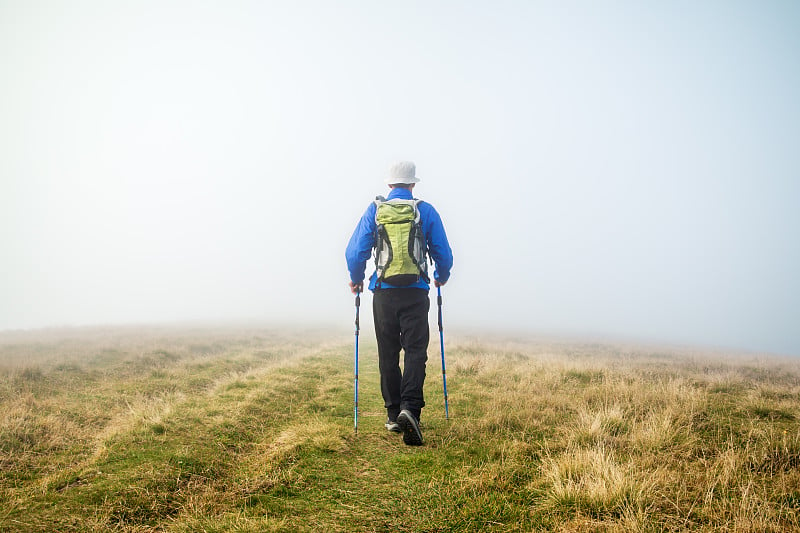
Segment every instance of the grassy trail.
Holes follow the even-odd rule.
[[[352,341],[346,336],[304,332],[277,334],[266,330],[182,331],[128,330],[63,332],[40,338],[0,336],[0,531],[759,531],[800,531],[800,361],[572,343],[478,341],[459,337],[448,341],[448,384],[451,420],[445,421],[437,347],[431,346],[423,421],[426,446],[406,447],[399,436],[385,432],[374,345],[362,339],[359,434],[353,434]]]

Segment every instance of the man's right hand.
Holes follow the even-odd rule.
[[[358,283],[355,283],[351,281],[348,284],[353,294],[357,294],[363,292],[363,281]]]

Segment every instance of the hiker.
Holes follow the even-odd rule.
[[[368,288],[373,292],[373,316],[377,341],[381,389],[388,417],[385,426],[387,430],[402,434],[405,445],[423,445],[423,440],[419,425],[421,411],[424,406],[423,389],[429,339],[428,313],[430,305],[429,292],[428,257],[434,262],[433,282],[438,288],[449,280],[453,257],[440,216],[431,204],[414,199],[412,191],[418,181],[414,162],[402,161],[391,166],[385,182],[391,188],[387,198],[379,197],[366,209],[349,241],[345,255],[350,277],[349,287],[354,294],[362,293],[366,264],[374,248],[376,271],[370,276]],[[404,368],[401,373],[399,358],[401,347],[404,351]]]

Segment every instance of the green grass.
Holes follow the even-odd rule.
[[[385,432],[374,343],[361,337],[359,433],[353,433],[352,337],[321,332],[273,332],[261,330],[180,331],[119,329],[42,332],[40,336],[0,334],[0,531],[753,531],[800,531],[800,362],[775,358],[691,353],[599,344],[480,341],[457,337],[448,338],[448,384],[451,420],[445,420],[436,346],[431,346],[423,421],[426,446],[406,447],[399,436]]]

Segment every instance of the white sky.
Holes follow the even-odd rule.
[[[453,277],[445,292],[447,326],[602,335],[800,354],[800,31],[800,3],[789,1],[455,2],[164,1],[142,2],[0,0],[0,329],[194,319],[243,319],[324,322],[350,329],[352,310],[343,252],[358,217],[383,186],[385,170],[395,159],[414,159],[422,181],[414,192],[441,212],[456,256]]]

